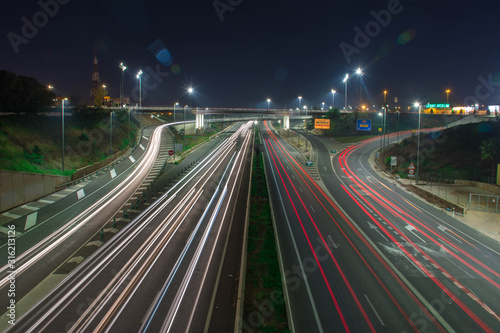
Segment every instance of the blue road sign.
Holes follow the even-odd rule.
[[[360,131],[371,131],[371,120],[366,120],[358,119],[357,122],[357,130]]]

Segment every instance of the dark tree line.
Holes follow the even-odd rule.
[[[4,112],[27,113],[36,113],[42,111],[44,107],[53,106],[53,100],[56,96],[54,92],[50,91],[46,85],[44,85],[34,78],[20,75],[4,70],[0,70],[0,111]]]

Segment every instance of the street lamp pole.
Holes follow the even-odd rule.
[[[415,103],[415,107],[418,107],[418,111],[419,115],[418,120],[418,126],[417,153],[417,157],[416,176],[416,185],[418,185],[419,175],[419,161],[420,143],[420,138],[421,120],[421,106],[419,103]]]
[[[174,104],[174,124],[176,120],[175,121],[176,115],[176,106],[180,104],[177,102]]]
[[[129,108],[128,117],[129,115],[128,119],[129,117],[129,124],[128,124],[129,129],[128,133],[129,131],[129,138],[128,143],[129,141],[129,146],[132,146],[130,138],[131,138],[131,126],[130,126],[131,124],[130,119],[131,121],[130,117],[131,119],[131,108]]]
[[[123,88],[124,76],[124,72],[127,67],[125,66],[124,65],[122,61],[119,66],[122,70],[121,81],[120,98],[120,108],[123,108],[123,93],[124,89]]]
[[[64,128],[65,130],[64,121],[64,103],[67,98],[63,98],[65,99],[62,99],[62,172],[64,172],[64,168],[65,150],[65,141]]]
[[[360,67],[356,70],[356,74],[359,75],[360,81],[360,110],[362,107],[362,79],[363,73]]]
[[[305,128],[306,132],[306,136],[305,140],[306,140],[305,147],[305,151],[307,154],[308,148],[308,130],[307,126],[308,116],[308,112],[307,107],[305,107],[306,111]]]
[[[185,148],[185,144],[186,128],[186,111],[187,105],[185,105],[184,110],[184,127],[183,144],[183,151]]]
[[[349,73],[348,75],[347,73],[343,81],[345,84],[345,110],[347,113],[347,82],[349,77]]]
[[[142,70],[140,70],[137,75],[137,77],[139,80],[139,90],[140,94],[139,99],[139,107],[142,107],[142,82],[141,75],[143,74]]]
[[[387,106],[386,101],[387,91],[384,91],[384,118],[383,135],[383,151],[385,151],[386,139],[386,116]]]
[[[399,121],[399,115],[400,113],[398,109],[397,114],[398,118],[397,133],[397,140],[399,143],[399,134],[400,130]]]
[[[332,93],[332,108],[335,108],[334,104],[335,96],[336,91],[332,89],[331,91]]]
[[[268,110],[267,110],[269,114],[269,112],[271,99],[267,99],[268,106]]]
[[[447,104],[449,104],[449,95],[451,90],[449,89],[446,90],[447,98]]]

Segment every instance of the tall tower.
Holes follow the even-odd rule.
[[[100,82],[98,67],[98,61],[96,53],[96,48],[94,51],[94,63],[92,77],[92,86],[93,86],[90,93],[90,104],[94,104],[94,101],[95,97],[99,95],[99,90],[101,86]]]

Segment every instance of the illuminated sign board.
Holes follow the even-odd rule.
[[[357,130],[360,131],[371,131],[371,120],[364,120],[358,119],[357,122]]]
[[[330,129],[330,119],[315,119],[315,129]]]
[[[426,108],[450,108],[450,104],[428,104],[430,103],[426,104]]]

